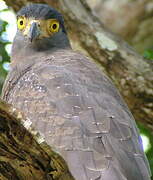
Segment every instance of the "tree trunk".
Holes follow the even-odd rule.
[[[83,50],[81,51],[93,59],[102,69],[114,82],[120,91],[134,115],[136,120],[140,121],[153,130],[153,64],[149,61],[144,59],[136,53],[121,39],[106,29],[99,19],[94,15],[85,0],[59,0],[61,1],[53,0],[40,0],[34,1],[34,0],[30,2],[42,2],[47,3],[52,6],[58,9],[64,16],[66,23],[67,30],[73,46],[75,50],[76,49]],[[13,0],[6,0],[6,3],[10,6],[16,11],[20,9],[23,5],[27,4],[27,1]]]
[[[26,179],[33,180],[75,180],[71,175],[65,162],[60,155],[55,152],[48,146],[40,135],[33,129],[29,120],[24,117],[22,113],[6,103],[0,100],[0,179],[3,180],[28,180]]]
[[[153,4],[152,0],[99,0],[87,0],[87,1],[89,5],[96,14],[98,16],[99,16],[101,21],[114,32],[120,35],[127,41],[139,52],[143,54],[145,49],[153,48],[153,28],[152,30],[153,24]]]

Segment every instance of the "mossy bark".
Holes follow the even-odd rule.
[[[66,164],[62,157],[58,154],[52,150],[52,148],[48,146],[42,138],[33,128],[29,120],[25,118],[23,114],[16,109],[10,105],[0,100],[0,180],[59,180],[74,180],[70,173]]]

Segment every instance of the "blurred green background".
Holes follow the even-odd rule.
[[[0,21],[0,92],[4,81],[7,74],[7,69],[5,67],[6,63],[8,63],[10,59],[10,57],[7,51],[6,50],[6,45],[10,44],[10,42],[9,41],[5,39],[4,33],[6,32],[6,28],[8,24],[7,22],[2,20],[1,18]]]
[[[9,9],[8,8],[4,2],[5,1],[0,0],[0,92],[1,94],[1,90],[8,71],[9,69],[10,54],[11,46],[16,30],[16,21],[14,13]],[[149,161],[152,173],[153,175],[153,136],[149,131],[149,130],[145,128],[142,124],[138,124],[143,142],[144,149]],[[143,52],[144,57],[148,59],[153,60],[153,50],[147,49]]]

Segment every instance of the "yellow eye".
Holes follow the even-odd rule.
[[[55,33],[59,31],[59,22],[56,20],[50,20],[48,24],[48,29],[50,33]]]
[[[26,25],[26,21],[25,17],[20,17],[17,21],[17,25],[19,30],[23,30],[24,29]]]

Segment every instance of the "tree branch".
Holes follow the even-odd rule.
[[[16,109],[4,102],[0,100],[0,179],[7,180],[13,179],[18,180],[22,179],[24,180],[28,179],[33,180],[74,180],[69,171],[67,166],[65,162],[60,155],[55,152],[48,146],[40,135],[33,129],[29,120],[25,118],[23,114]]]
[[[136,50],[142,54],[143,54],[146,49],[152,49],[153,41],[153,33],[152,29],[153,25],[153,4],[152,0],[123,0],[125,1],[119,0],[96,0],[94,1],[90,0],[86,0],[97,15],[98,16],[99,16],[101,21],[114,32],[120,35],[133,46]]]
[[[153,130],[153,68],[153,64],[147,60],[144,59],[133,51],[125,42],[105,28],[101,22],[92,12],[86,3],[82,0],[59,0],[61,1],[53,0],[45,0],[43,1],[37,1],[47,3],[58,9],[63,14],[65,19],[68,32],[74,48],[81,50],[95,61],[109,76],[114,82],[120,91],[134,115],[137,121],[140,121]],[[16,10],[17,10],[27,3],[27,1],[16,0],[12,2],[11,0],[6,0],[6,3],[11,6]],[[31,1],[32,2],[36,2],[35,0]]]

